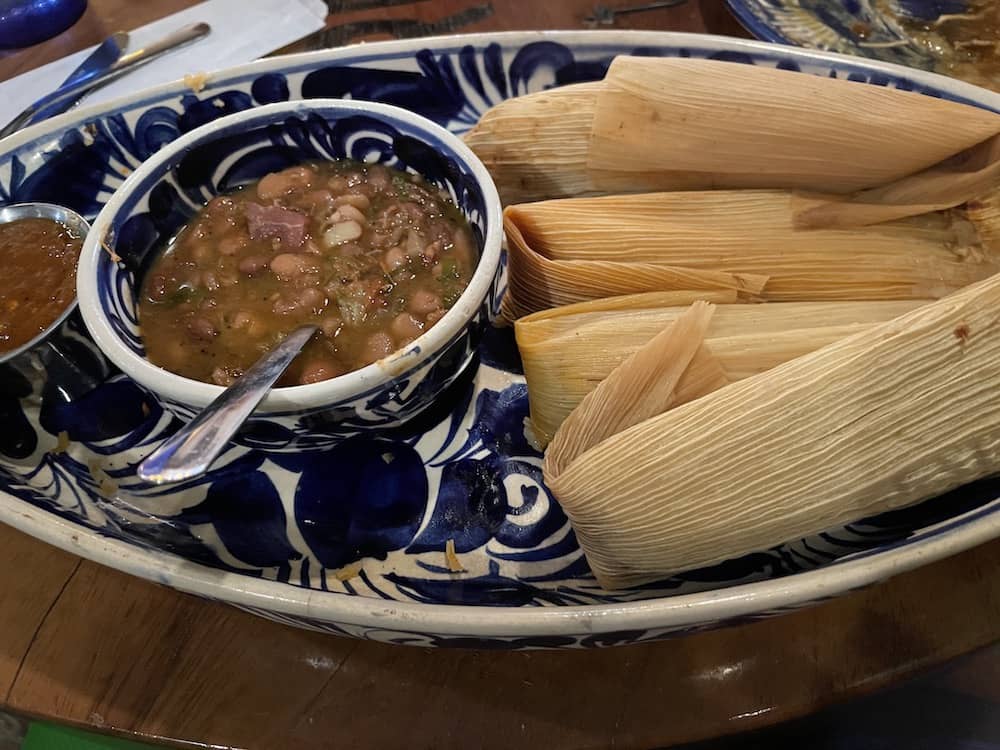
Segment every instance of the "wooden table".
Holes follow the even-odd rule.
[[[32,716],[154,739],[243,747],[469,747],[646,748],[730,733],[793,717],[889,683],[1000,638],[1000,541],[820,606],[775,619],[656,644],[588,652],[526,652],[429,651],[348,640],[288,628],[114,572],[0,527],[0,705]],[[594,6],[587,0],[525,3],[521,0],[443,0],[432,2],[389,0],[327,0],[332,12],[325,31],[293,46],[295,50],[325,47],[354,39],[496,29],[580,28]],[[192,4],[191,0],[92,0],[84,19],[56,40],[0,58],[0,80],[89,45],[117,28],[132,28]],[[617,26],[743,34],[718,0],[691,0],[681,7],[620,16]],[[964,666],[963,691],[995,699],[1000,657],[995,649]]]

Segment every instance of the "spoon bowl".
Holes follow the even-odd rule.
[[[157,485],[189,479],[204,474],[282,374],[317,330],[317,325],[305,325],[296,329],[265,354],[196,417],[167,440],[139,465],[137,473],[142,480]]]

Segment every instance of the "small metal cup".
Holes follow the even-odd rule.
[[[111,366],[87,334],[75,298],[62,313],[43,331],[20,347],[0,354],[0,399],[19,399],[23,406],[38,405],[43,398],[69,402],[88,393],[99,385],[111,373]],[[85,237],[90,229],[88,222],[75,212],[58,205],[43,203],[23,203],[0,208],[0,225],[32,217],[54,220]],[[2,258],[0,258],[0,273],[3,272]]]

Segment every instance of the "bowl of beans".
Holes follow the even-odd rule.
[[[304,100],[263,106],[214,120],[165,145],[126,179],[97,217],[80,256],[77,285],[83,317],[96,343],[113,363],[175,414],[187,419],[206,406],[266,351],[299,326],[314,323],[319,329],[237,437],[237,442],[259,449],[294,450],[323,447],[366,431],[397,427],[435,404],[471,364],[481,335],[497,312],[502,282],[500,201],[486,169],[459,139],[431,121],[390,105],[345,100]]]

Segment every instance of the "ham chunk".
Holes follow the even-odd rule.
[[[284,248],[295,248],[299,247],[304,243],[308,218],[305,214],[278,206],[263,206],[249,201],[246,205],[246,212],[249,234],[252,239],[276,238],[280,240]]]

